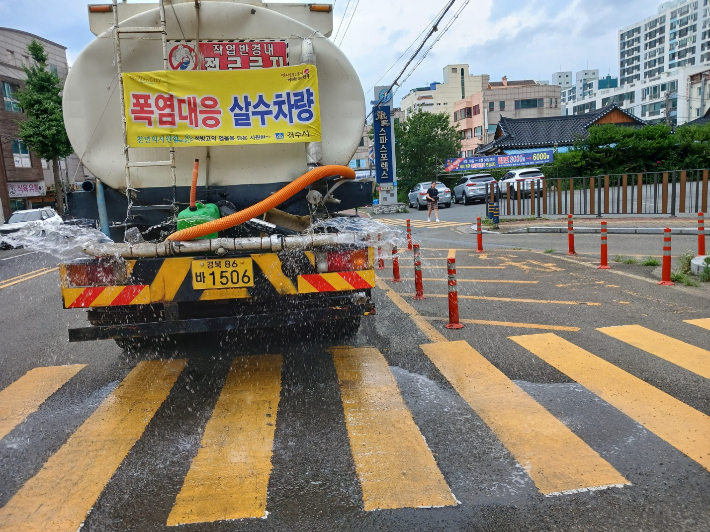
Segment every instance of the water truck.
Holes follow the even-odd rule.
[[[164,2],[88,5],[90,29],[97,37],[76,57],[63,91],[64,120],[72,146],[86,168],[97,178],[66,198],[71,217],[93,220],[111,240],[84,248],[85,257],[59,265],[64,309],[85,308],[90,326],[69,330],[69,341],[113,339],[124,348],[150,337],[251,328],[313,327],[329,330],[342,337],[355,333],[363,316],[375,313],[370,291],[375,285],[373,235],[358,229],[358,223],[345,212],[372,203],[373,182],[357,180],[348,165],[361,139],[365,117],[365,99],[358,76],[346,56],[328,38],[332,32],[332,6],[319,4],[270,4],[255,0],[175,0]]]

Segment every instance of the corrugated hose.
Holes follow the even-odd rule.
[[[308,186],[326,177],[339,176],[348,179],[355,179],[356,174],[351,168],[339,165],[325,165],[313,169],[304,174],[267,198],[252,206],[220,219],[178,231],[170,235],[168,239],[172,241],[188,241],[234,227],[259,216],[281,204]]]

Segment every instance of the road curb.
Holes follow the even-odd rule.
[[[495,234],[516,234],[539,233],[562,233],[566,234],[568,230],[566,227],[531,227],[507,231],[483,230],[484,233]],[[607,228],[608,234],[644,234],[648,235],[653,234],[663,234],[664,227],[654,228]],[[671,228],[671,234],[678,235],[688,235],[697,236],[698,232],[697,228]],[[581,227],[575,226],[574,231],[578,234],[601,234],[601,228]],[[475,233],[469,227],[457,228],[461,233]]]

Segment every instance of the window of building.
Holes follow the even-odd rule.
[[[4,101],[4,106],[6,111],[17,112],[23,112],[16,98],[16,91],[19,90],[19,86],[6,82],[2,82],[3,97]]]
[[[57,65],[51,64],[49,64],[49,71],[55,75],[56,76],[58,76],[58,70]]]
[[[499,110],[501,111],[505,111],[505,101],[500,101],[499,104]]]
[[[14,164],[16,168],[31,168],[31,163],[29,151],[26,145],[20,140],[12,140],[12,150],[13,154]]]
[[[544,99],[541,98],[537,99],[533,99],[515,100],[515,109],[526,109],[539,108],[544,107]]]
[[[480,105],[475,105],[474,107],[473,105],[472,112],[473,116],[479,115],[480,113]]]
[[[477,137],[481,137],[482,135],[482,126],[479,126],[475,128],[474,132],[474,136]]]
[[[495,110],[495,106],[494,102],[489,102],[489,112],[493,112]]]
[[[361,139],[359,145],[361,147],[365,146],[365,141],[364,137],[361,137]]]
[[[457,69],[458,68],[454,67],[451,69],[452,73],[457,73]]]

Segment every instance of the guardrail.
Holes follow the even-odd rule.
[[[508,185],[486,184],[486,196],[489,202],[498,204],[501,216],[583,215],[627,214],[632,215],[671,215],[707,212],[710,195],[708,188],[708,169],[628,174],[618,174],[571,178],[547,178],[534,180],[532,187],[523,182]]]

